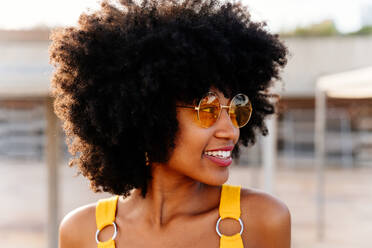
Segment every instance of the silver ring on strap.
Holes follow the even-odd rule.
[[[219,224],[222,219],[221,218],[220,216],[219,218],[216,225],[216,231],[219,236],[222,237],[222,235],[219,230]],[[240,217],[238,220],[241,226],[240,235],[242,234],[244,228],[243,227],[243,223]]]
[[[114,227],[114,233],[111,239],[114,240],[115,240],[115,239],[117,235],[117,227],[115,222],[112,223],[112,224]],[[98,238],[100,232],[103,228],[101,230],[97,229],[96,235],[95,237],[97,244],[101,242],[99,241]]]

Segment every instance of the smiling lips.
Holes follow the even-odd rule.
[[[228,146],[230,147],[225,147],[217,149],[209,150],[205,151],[203,155],[207,158],[211,160],[212,162],[216,163],[220,166],[224,166],[224,167],[228,166],[232,163],[231,152],[233,148],[232,146]]]

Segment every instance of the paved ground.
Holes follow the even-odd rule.
[[[317,241],[316,234],[315,179],[314,171],[310,166],[297,169],[279,167],[275,179],[275,191],[272,193],[282,199],[288,206],[292,215],[292,248],[372,248],[372,168],[340,169],[335,168],[326,170],[326,223],[325,237],[323,241]],[[0,237],[1,247],[14,248],[46,248],[45,224],[46,220],[46,172],[43,164],[39,162],[17,162],[0,160],[0,192],[1,196],[0,213]],[[60,190],[61,198],[60,205],[61,209],[60,214],[61,218],[69,211],[81,205],[95,201],[108,195],[102,194],[94,194],[88,190],[88,182],[81,177],[73,177],[74,171],[66,166],[60,166],[61,184]],[[263,184],[263,174],[259,168],[249,167],[233,167],[229,183],[240,184],[247,187],[261,188]]]

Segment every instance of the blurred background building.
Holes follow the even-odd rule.
[[[372,66],[372,5],[362,1],[359,26],[355,29],[341,32],[336,18],[323,18],[315,22],[297,25],[278,31],[290,51],[289,62],[282,74],[282,79],[274,90],[281,95],[278,107],[276,136],[277,158],[275,171],[273,193],[289,205],[292,215],[292,247],[344,247],[363,248],[372,247],[372,242],[369,238],[372,228],[372,98],[354,99],[327,97],[326,129],[325,194],[325,228],[322,240],[317,235],[315,160],[315,102],[316,82],[321,76]],[[0,105],[0,193],[5,196],[5,204],[1,204],[0,212],[5,214],[0,215],[0,237],[8,247],[47,247],[46,236],[46,187],[45,156],[44,149],[46,145],[46,113],[44,101],[39,99],[23,99],[8,97],[1,97]],[[49,27],[43,27],[20,29],[9,28],[0,30],[0,83],[1,91],[13,92],[21,87],[33,92],[33,85],[49,85],[52,68],[48,63]],[[62,152],[59,169],[60,177],[60,204],[59,220],[68,212],[77,207],[105,196],[105,194],[94,194],[90,191],[86,179],[73,177],[73,169],[67,167],[69,155],[61,132],[58,146]],[[243,151],[241,158],[232,169],[231,182],[263,189],[264,179],[261,164],[265,153],[260,146],[261,138],[256,145]],[[263,15],[264,10],[258,2],[252,1],[252,8],[260,9],[258,16]],[[340,0],[340,6],[346,5]],[[286,0],[283,4],[293,2]]]

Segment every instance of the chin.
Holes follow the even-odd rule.
[[[219,186],[225,183],[226,183],[229,178],[229,170],[227,169],[226,168],[225,172],[216,174],[207,178],[200,182],[213,186]]]

